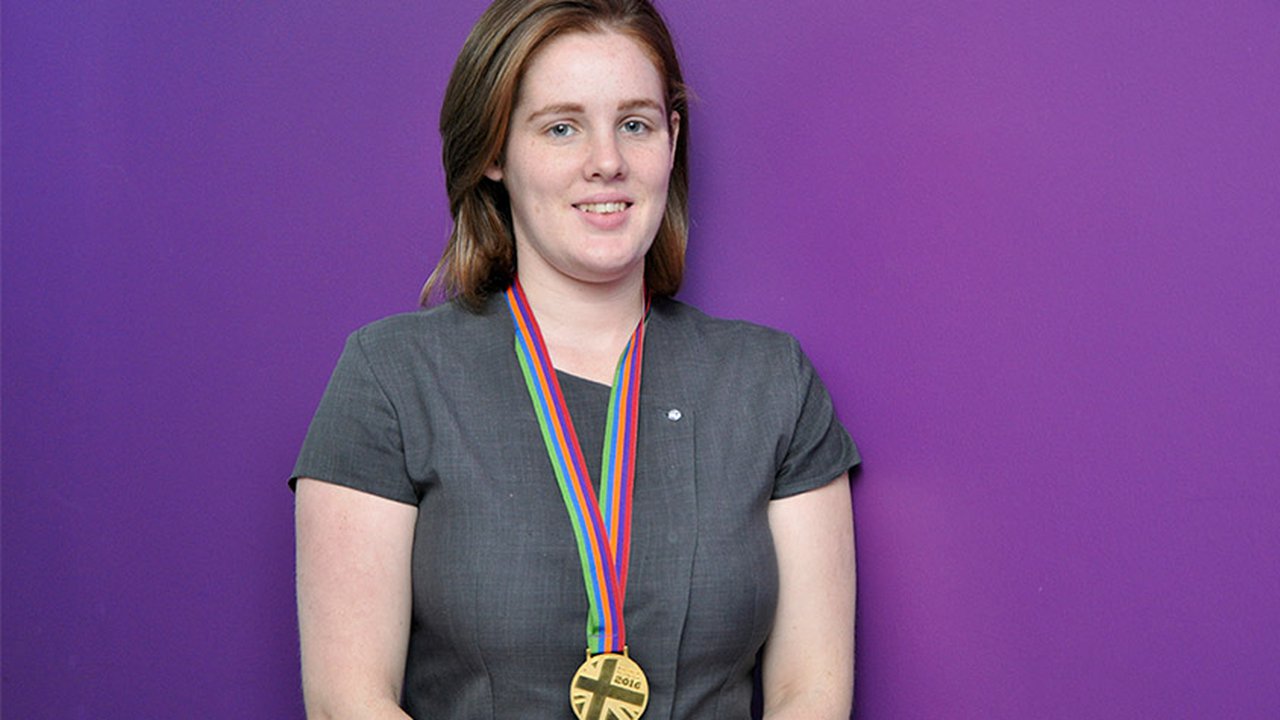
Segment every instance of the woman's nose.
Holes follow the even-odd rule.
[[[586,167],[587,175],[593,179],[613,180],[624,176],[626,172],[626,161],[616,135],[609,133],[604,133],[596,136],[591,143]]]

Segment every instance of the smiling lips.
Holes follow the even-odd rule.
[[[572,206],[582,214],[578,215],[590,226],[599,231],[609,232],[618,231],[625,227],[630,216],[629,210],[635,203],[624,200],[599,201],[576,203]]]
[[[575,204],[574,207],[585,212],[595,214],[609,214],[621,212],[629,207],[632,203],[622,202],[602,202],[600,203],[585,203]]]

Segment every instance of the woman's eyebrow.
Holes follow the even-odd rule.
[[[582,105],[573,103],[559,103],[546,106],[533,112],[528,116],[527,121],[532,121],[543,115],[578,114],[585,114],[585,109]]]
[[[660,104],[651,99],[643,98],[625,101],[619,104],[618,111],[623,112],[628,112],[641,109],[650,109],[659,113],[663,113],[664,109]]]

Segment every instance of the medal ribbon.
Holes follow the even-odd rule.
[[[587,631],[589,653],[622,652],[627,644],[623,610],[629,566],[631,526],[631,504],[635,467],[644,330],[650,304],[647,293],[643,315],[618,362],[610,395],[602,459],[599,498],[595,496],[578,439],[537,321],[517,278],[505,293],[515,328],[515,349],[561,494],[572,523],[589,604]]]

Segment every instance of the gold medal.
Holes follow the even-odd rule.
[[[634,720],[640,717],[646,708],[649,698],[649,689],[647,679],[639,665],[629,658],[624,648],[624,653],[603,653],[588,657],[576,672],[571,683],[570,694],[571,705],[576,716],[581,720]]]

